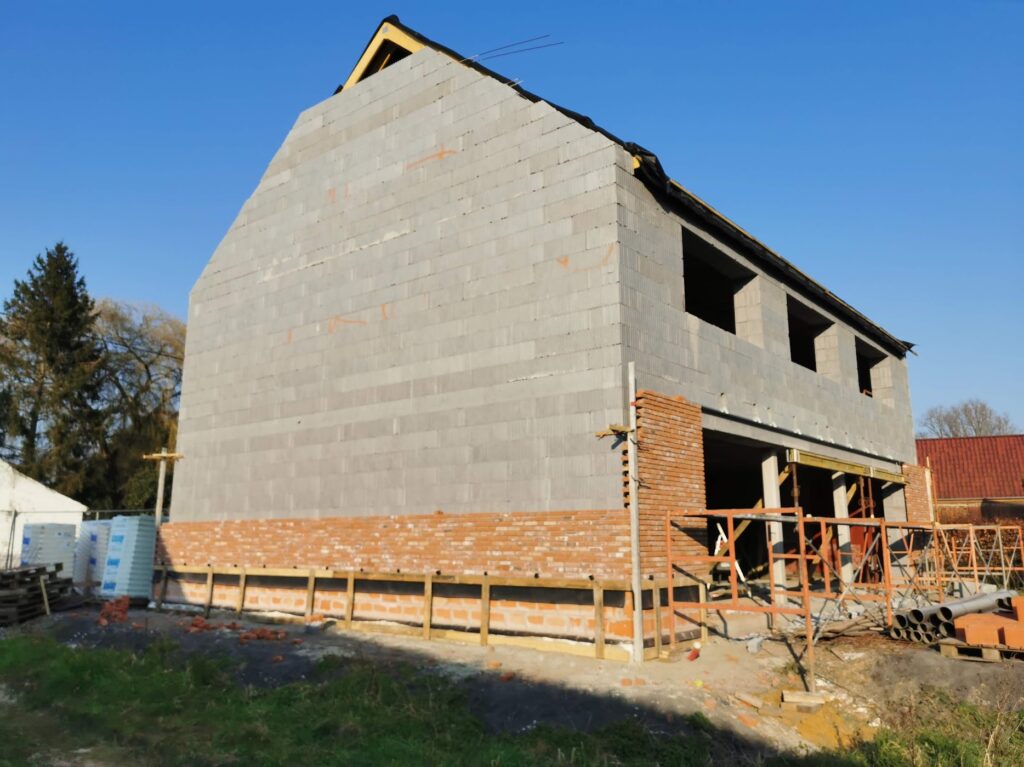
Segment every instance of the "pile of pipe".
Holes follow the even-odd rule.
[[[1013,591],[998,591],[988,594],[978,594],[958,600],[899,612],[894,615],[894,625],[890,630],[890,636],[900,640],[920,642],[926,644],[933,644],[943,639],[956,637],[953,620],[969,613],[984,613],[1010,609],[1010,599],[1018,594]]]

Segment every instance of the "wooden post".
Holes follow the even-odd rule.
[[[168,566],[163,564],[161,577],[156,602],[156,609],[161,610],[166,596],[168,577]]]
[[[345,613],[345,627],[350,629],[352,625],[354,607],[355,585],[355,575],[353,571],[348,572],[347,591],[347,595]]]
[[[883,581],[885,597],[886,621],[886,625],[891,628],[894,624],[893,611],[893,588],[888,533],[885,518],[880,519],[880,538],[882,557]]]
[[[245,568],[243,567],[239,575],[239,590],[236,608],[236,613],[241,614],[244,608],[246,588],[247,584],[247,574]]]
[[[432,588],[432,574],[427,574],[424,579],[424,593],[423,616],[423,637],[428,640],[431,638],[432,606],[433,597]]]
[[[204,609],[204,617],[209,617],[212,604],[214,581],[214,572],[212,567],[208,568],[206,588],[207,586]]]
[[[701,606],[699,610],[700,632],[700,636],[702,643],[707,641],[708,637],[707,612],[707,584],[703,581],[698,581],[698,589],[699,599]]]
[[[164,503],[164,497],[166,474],[166,458],[162,458],[159,462],[157,496],[155,510],[155,524],[158,528],[162,523]],[[167,456],[167,450],[165,446],[161,450],[161,456]]]
[[[662,621],[661,598],[661,590],[659,586],[655,584],[652,591],[652,596],[654,611],[654,618],[655,632],[654,645],[656,657],[660,658],[662,647]]]
[[[644,643],[643,628],[640,535],[639,479],[638,456],[638,417],[636,403],[637,396],[635,362],[628,361],[628,374],[629,430],[627,441],[630,523],[631,585],[633,607],[632,622],[632,663],[644,663]]]
[[[489,642],[490,606],[491,597],[490,594],[490,584],[488,576],[484,574],[481,586],[481,603],[480,634],[480,644],[486,646]]]
[[[313,614],[313,610],[315,594],[316,579],[315,570],[311,569],[310,572],[307,583],[307,587],[305,611],[305,616],[309,617]]]
[[[602,660],[605,656],[605,632],[604,609],[604,589],[599,583],[595,583],[593,588],[595,651],[595,657]]]
[[[809,586],[808,569],[803,514],[798,506],[797,510],[798,564],[798,570],[801,586],[801,604],[805,627],[805,653],[807,662],[808,682],[808,691],[813,693],[817,690],[815,657],[814,650],[814,628],[812,620],[811,601]]]
[[[670,651],[674,650],[676,642],[675,619],[674,586],[674,575],[673,554],[671,530],[671,523],[669,512],[666,511],[664,520],[667,573],[667,578],[669,617],[669,635]]]
[[[47,616],[51,615],[51,611],[48,596],[46,589],[46,580],[45,576],[40,576],[39,580],[44,608]]]
[[[156,527],[160,527],[162,523],[164,502],[164,496],[167,462],[172,462],[182,459],[184,456],[178,453],[168,453],[166,447],[162,447],[160,453],[150,454],[145,454],[142,456],[143,460],[155,461],[159,461],[158,474],[158,483],[156,504],[154,509],[155,523]]]

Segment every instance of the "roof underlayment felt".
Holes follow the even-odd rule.
[[[941,500],[1007,499],[1024,497],[1024,435],[917,439],[918,463],[923,464],[930,461],[934,477],[936,496]]]
[[[914,347],[912,343],[895,337],[745,231],[667,175],[656,155],[638,144],[622,139],[596,124],[588,117],[548,101],[521,87],[517,83],[487,68],[471,57],[466,57],[404,25],[397,16],[393,15],[382,20],[360,57],[364,56],[385,25],[391,25],[421,44],[446,55],[463,64],[516,90],[522,97],[534,102],[542,101],[587,128],[601,134],[622,147],[634,157],[637,177],[662,201],[695,217],[758,262],[768,273],[793,286],[808,297],[821,303],[888,351],[902,358]],[[339,86],[334,93],[340,92],[344,86]]]

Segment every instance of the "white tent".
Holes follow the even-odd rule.
[[[74,524],[77,530],[87,506],[48,488],[44,485],[22,474],[0,459],[0,568],[19,565],[24,525],[50,522]]]

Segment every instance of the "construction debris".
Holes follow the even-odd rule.
[[[4,570],[0,570],[0,627],[10,626],[30,620],[59,608],[68,597],[71,591],[71,579],[60,576],[61,564],[52,566],[33,565]]]
[[[1001,609],[1008,611],[1013,609],[1013,599],[1020,599],[1014,591],[1005,590],[987,594],[977,594],[955,601],[915,608],[894,614],[894,624],[889,633],[894,639],[931,644],[953,638],[970,645],[996,645],[1002,643],[1013,646],[1013,642],[1020,642],[1020,649],[1024,649],[1024,624],[1018,624],[1016,618],[992,614]],[[1007,643],[1002,637],[1002,627],[1007,627],[1011,643]]]

